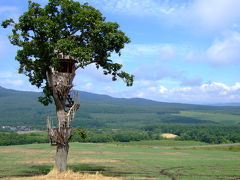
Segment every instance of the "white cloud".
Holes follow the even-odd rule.
[[[185,54],[185,60],[189,62],[206,63],[216,67],[217,66],[222,66],[235,65],[240,64],[240,50],[239,52],[240,46],[240,32],[234,31],[225,31],[225,33],[220,37],[222,38],[215,38],[208,48],[204,51],[205,50],[191,50]]]
[[[145,0],[144,0],[104,0],[96,4],[101,5],[102,5],[102,9],[106,11],[121,13],[126,13],[128,14],[140,16],[153,15],[157,16],[159,13],[162,14],[169,14],[173,12],[174,11],[174,7],[169,7],[166,1]],[[97,3],[93,1],[91,1],[94,3]]]
[[[233,28],[237,24],[239,24],[240,13],[239,9],[240,5],[240,0],[203,0],[181,1],[155,0],[104,0],[100,2],[95,2],[91,0],[92,3],[95,4],[105,11],[113,13],[118,13],[141,17],[151,16],[156,18],[163,23],[175,25],[182,25],[188,27],[192,27],[198,30],[210,30],[219,31],[219,29],[228,29],[229,27]]]
[[[165,66],[161,64],[155,63],[153,63],[149,65],[145,65],[137,67],[136,70],[132,73],[135,75],[135,79],[138,80],[157,81],[166,78],[178,79],[182,77],[182,72],[173,69]]]
[[[176,49],[173,45],[169,44],[130,44],[125,47],[122,54],[126,56],[133,56],[131,57],[140,56],[155,56],[160,60],[169,60],[173,59],[176,55]]]
[[[144,93],[142,92],[138,92],[136,95],[136,97],[140,98],[144,98]]]
[[[238,82],[234,85],[233,86],[229,86],[223,83],[217,82],[213,82],[211,83],[206,83],[196,87],[187,87],[173,88],[166,92],[170,101],[174,102],[195,103],[206,103],[233,102],[240,102],[240,83]]]
[[[234,87],[233,85],[232,88],[233,91],[238,90],[240,89],[240,82],[236,82],[238,83],[235,83]]]
[[[220,65],[239,64],[240,62],[240,33],[238,32],[230,32],[221,40],[215,40],[211,46],[210,46],[206,52],[206,55],[210,62],[211,63],[215,65]]]
[[[222,28],[228,27],[232,27],[234,25],[235,21],[239,22],[240,12],[239,10],[240,2],[239,0],[195,0],[189,7],[190,11],[188,12],[191,18],[191,21],[196,21],[200,26],[205,28],[206,29],[214,29],[218,30]]]
[[[95,82],[96,82],[96,81],[100,83],[101,82],[107,82],[111,81],[111,76],[109,75],[104,75],[103,72],[102,68],[97,69],[95,65],[93,64],[91,64],[89,65],[83,69],[81,68],[78,69],[76,73],[75,82],[77,86],[80,83],[78,82],[80,79],[81,83],[80,81],[81,84],[84,80],[84,83],[89,82],[89,80],[91,80]]]
[[[202,78],[197,76],[198,77],[189,78],[185,78],[187,77],[183,78],[181,85],[184,86],[198,86],[202,84]]]
[[[163,94],[167,92],[168,90],[166,87],[162,86],[160,86],[158,90],[159,92],[159,93]]]
[[[143,98],[150,99],[162,102],[171,102],[199,104],[206,104],[221,103],[240,102],[240,81],[231,86],[225,84],[220,82],[205,83],[201,85],[192,87],[187,86],[183,87],[178,87],[168,88],[158,83],[151,83],[148,87],[144,86],[137,82],[134,87],[126,92],[114,92],[115,96],[120,94],[124,97],[139,97]]]
[[[93,84],[89,82],[90,83],[87,83],[81,86],[82,90],[87,91],[91,91],[93,87]]]

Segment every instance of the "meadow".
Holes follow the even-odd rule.
[[[114,143],[71,143],[68,162],[70,169],[76,172],[82,172],[95,174],[98,172],[104,176],[119,177],[126,179],[178,179],[182,180],[199,179],[240,179],[240,146],[230,147],[189,148],[184,149],[183,146],[191,146],[206,145],[206,143],[191,141],[163,140],[155,140],[153,141],[124,142]],[[55,149],[48,144],[30,144],[28,145],[0,146],[0,178],[5,179],[10,179],[14,177],[22,177],[46,174],[53,168]]]

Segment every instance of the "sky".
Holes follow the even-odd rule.
[[[100,94],[106,94],[114,97],[125,98],[131,98],[135,97],[149,99],[164,102],[170,102],[200,104],[233,103],[240,103],[240,78],[239,74],[240,66],[240,0],[92,0],[86,1],[78,0],[82,3],[87,2],[94,7],[100,10],[107,21],[117,22],[120,26],[120,29],[131,39],[131,43],[127,44],[121,52],[121,56],[113,54],[111,58],[116,62],[123,64],[124,70],[136,76],[133,87],[127,87],[122,80],[112,82],[111,77],[105,76],[101,71],[96,70],[94,66],[90,65],[84,69],[77,70],[77,74],[74,81],[74,89],[84,91]],[[23,75],[17,73],[19,65],[15,58],[17,48],[10,44],[7,37],[10,33],[10,30],[0,28],[0,86],[11,89],[31,91],[40,91],[43,89],[38,89],[30,84],[27,78]],[[15,19],[25,11],[27,10],[27,0],[0,0],[0,22],[11,17]],[[34,0],[42,5],[46,4],[47,0]]]

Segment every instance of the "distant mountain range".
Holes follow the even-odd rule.
[[[219,103],[215,104],[211,104],[209,105],[216,106],[240,106],[240,103]]]
[[[191,123],[195,124],[218,123],[240,123],[240,112],[239,110],[240,104],[234,104],[234,106],[215,106],[197,105],[174,103],[168,103],[158,102],[150,100],[138,98],[124,99],[126,98],[114,98],[107,95],[102,95],[79,91],[80,101],[81,106],[79,111],[76,113],[76,117],[73,122],[73,126],[81,126],[89,128],[140,128],[150,124],[171,123]],[[55,109],[54,105],[44,106],[37,101],[37,98],[42,94],[38,92],[19,91],[0,87],[0,125],[11,125],[13,126],[24,125],[36,127],[44,127],[46,124],[46,119],[48,115],[55,116]]]

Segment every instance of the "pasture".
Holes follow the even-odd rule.
[[[75,172],[83,172],[93,174],[99,173],[105,176],[118,177],[125,179],[178,179],[182,180],[195,179],[240,179],[240,158],[239,147],[231,148],[206,148],[180,149],[179,146],[204,145],[204,143],[189,141],[180,142],[173,140],[162,140],[158,141],[154,141],[144,141],[125,143],[71,143],[68,162],[69,168]],[[0,178],[5,179],[10,179],[14,177],[21,177],[41,175],[46,174],[53,168],[55,149],[47,144],[33,144],[29,145],[0,146]]]

